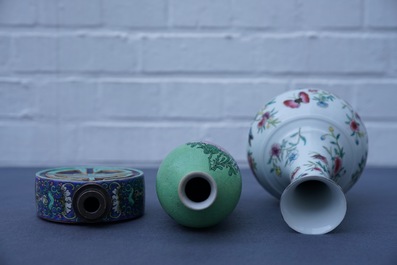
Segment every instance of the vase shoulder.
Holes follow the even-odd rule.
[[[251,126],[248,144],[248,158],[250,166],[254,174],[263,187],[276,197],[280,197],[284,189],[295,179],[309,175],[327,176],[341,186],[345,192],[351,188],[357,180],[364,167],[367,156],[368,140],[366,130],[358,114],[354,112],[349,104],[327,92],[319,90],[301,90],[284,93],[267,104],[259,111]]]

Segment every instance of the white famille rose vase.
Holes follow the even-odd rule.
[[[248,144],[248,161],[253,173],[261,185],[274,196],[280,199],[281,212],[284,219],[291,228],[303,234],[323,234],[333,230],[343,221],[346,211],[346,201],[344,193],[348,191],[356,182],[362,173],[367,160],[368,140],[366,129],[359,116],[346,101],[326,91],[314,89],[301,89],[303,90],[290,91],[280,95],[266,104],[257,114],[250,129]]]

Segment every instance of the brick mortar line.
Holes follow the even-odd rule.
[[[342,33],[346,34],[363,32],[364,33],[393,33],[397,28],[397,26],[367,26],[365,27],[361,25],[357,26],[336,26],[304,27],[289,28],[266,26],[239,26],[235,25],[225,26],[179,26],[172,25],[156,26],[127,26],[95,25],[47,25],[43,24],[21,25],[14,25],[0,24],[0,31],[19,32],[57,32],[61,31],[70,32],[80,31],[95,32],[105,32],[103,31],[113,32],[149,33],[149,34],[166,32],[167,33],[190,33],[194,32],[201,33],[229,33],[240,33],[242,32],[255,34],[282,33],[284,34],[300,32],[315,32],[338,33]]]
[[[49,76],[26,75],[24,76],[0,76],[0,83],[14,83],[29,86],[27,85],[35,84],[39,85],[51,83],[82,83],[102,85],[107,84],[171,84],[175,83],[180,84],[219,84],[224,85],[233,84],[247,84],[251,85],[270,84],[286,84],[290,87],[302,82],[314,84],[331,85],[345,84],[356,85],[376,84],[387,85],[397,85],[397,77],[383,78],[385,77],[369,78],[359,78],[355,77],[350,78],[340,77],[294,76],[280,76],[280,78],[270,76],[268,77],[238,77],[234,78],[218,76],[220,77],[208,77],[204,76],[188,77],[183,76],[179,77],[131,77],[113,77],[107,76],[98,78],[92,77],[70,76],[60,77],[55,75]]]
[[[165,119],[157,120],[155,119],[147,121],[139,120],[120,120],[114,119],[94,120],[72,120],[72,119],[63,121],[61,125],[55,124],[53,119],[37,120],[32,119],[28,120],[12,120],[8,119],[4,120],[0,118],[0,127],[9,126],[40,126],[52,125],[55,127],[69,126],[84,127],[118,128],[159,128],[195,128],[200,129],[208,127],[211,128],[249,128],[252,119],[238,120],[231,120],[228,122],[224,120],[207,120],[195,121],[191,119],[171,120],[163,120]]]
[[[328,37],[351,38],[360,38],[364,37],[369,38],[384,38],[397,37],[397,28],[389,31],[356,31],[352,32],[342,31],[323,31],[309,30],[305,31],[255,32],[250,33],[245,31],[230,31],[208,32],[193,31],[179,32],[160,31],[156,32],[132,31],[104,30],[98,31],[77,29],[72,31],[61,31],[57,30],[51,31],[32,31],[32,29],[27,29],[27,31],[4,30],[0,27],[0,36],[29,37],[33,36],[42,37],[61,37],[78,36],[101,37],[127,37],[139,39],[146,38],[225,38],[225,37],[242,39],[263,38],[279,38],[314,37]]]
[[[162,80],[167,79],[179,80],[183,79],[192,80],[198,79],[215,80],[223,79],[232,80],[239,80],[243,79],[252,80],[261,80],[276,79],[279,77],[285,79],[297,79],[306,78],[311,79],[316,78],[320,78],[336,80],[355,80],[359,78],[363,80],[383,80],[387,79],[392,80],[397,80],[397,74],[392,74],[385,72],[366,72],[356,73],[358,72],[336,73],[331,72],[325,73],[313,73],[311,74],[307,72],[296,73],[284,72],[267,72],[269,71],[252,72],[248,71],[244,72],[233,71],[227,72],[218,71],[208,72],[183,72],[179,71],[161,72],[136,72],[120,71],[116,72],[106,71],[86,71],[83,73],[68,71],[55,70],[50,72],[46,71],[34,72],[26,71],[5,73],[0,71],[0,79],[15,78],[23,78],[30,79],[45,78],[70,79],[94,79],[99,80],[118,79],[145,80],[146,78]],[[101,74],[101,78],[97,76]]]
[[[133,76],[116,76],[112,75],[99,77],[88,75],[80,75],[76,76],[70,75],[59,75],[55,74],[38,75],[26,74],[8,75],[0,76],[0,82],[10,82],[23,84],[57,82],[69,82],[96,83],[100,84],[107,83],[143,83],[147,84],[168,83],[182,83],[205,84],[209,83],[230,84],[258,84],[265,83],[286,84],[291,83],[292,86],[297,82],[317,83],[328,84],[343,84],[347,83],[356,85],[360,85],[369,83],[380,84],[397,84],[397,77],[390,77],[386,78],[382,76],[369,78],[368,75],[363,75],[363,77],[358,79],[357,76],[350,78],[346,78],[346,76],[326,76],[322,77],[318,75],[308,76],[289,76],[281,75],[279,79],[273,75],[266,77],[260,76],[234,77],[234,75],[224,77],[220,76],[216,77],[210,76],[194,76],[190,77],[184,76]],[[38,81],[38,78],[43,78],[43,80]]]

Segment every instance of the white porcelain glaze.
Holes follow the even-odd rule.
[[[314,89],[303,89],[284,93],[269,102],[257,114],[250,128],[248,146],[248,161],[253,172],[260,184],[274,196],[281,199],[281,205],[284,218],[292,228],[302,233],[311,234],[320,234],[328,232],[335,228],[343,219],[346,208],[346,204],[343,192],[347,192],[356,182],[364,169],[367,159],[368,141],[366,129],[359,116],[347,102],[326,91]],[[311,216],[304,226],[304,218],[291,218],[298,213],[289,215],[291,198],[297,194],[295,190],[301,184],[309,180],[320,183],[310,186],[319,187],[323,183],[333,199],[315,216],[307,211],[306,216]],[[320,221],[321,217],[320,212],[326,217],[332,219],[329,223]],[[333,209],[334,213],[324,213],[326,207]],[[317,226],[312,223],[313,218],[318,218]],[[303,184],[298,190],[302,187],[311,185]],[[315,199],[322,200],[321,195]],[[339,201],[339,206],[333,203]],[[295,195],[285,194],[289,192]],[[288,199],[288,203],[284,202]]]

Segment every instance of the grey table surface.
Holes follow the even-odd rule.
[[[347,193],[348,209],[346,217],[340,226],[329,234],[318,236],[311,236],[299,234],[290,229],[283,221],[279,208],[278,201],[269,195],[262,189],[248,170],[242,170],[243,180],[243,192],[239,203],[234,212],[225,220],[217,226],[207,229],[188,229],[177,224],[163,211],[157,199],[155,189],[156,169],[145,169],[146,187],[146,214],[139,219],[108,225],[70,225],[53,223],[39,219],[35,214],[34,187],[34,173],[42,168],[1,168],[0,173],[0,265],[27,264],[97,264],[268,264],[397,264],[397,169],[366,169],[362,177],[353,189]]]

